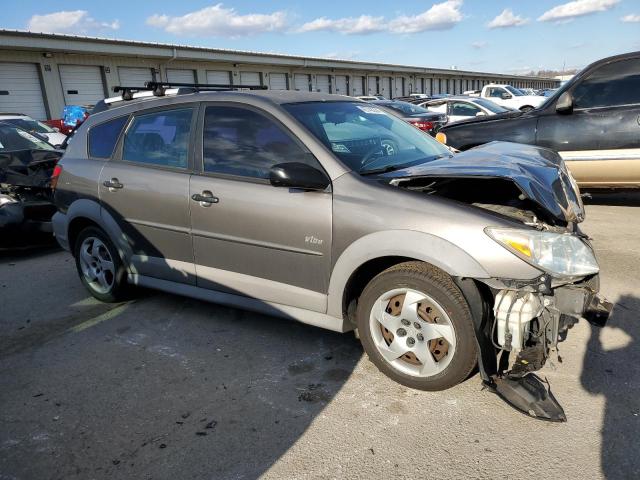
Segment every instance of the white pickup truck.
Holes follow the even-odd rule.
[[[536,108],[546,101],[546,97],[535,95],[527,95],[510,85],[498,84],[489,84],[484,86],[482,90],[474,95],[488,99],[502,106],[516,110],[527,111],[532,110]]]

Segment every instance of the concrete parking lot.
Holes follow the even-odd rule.
[[[611,478],[640,478],[640,322],[640,196],[636,194],[598,195],[589,202],[584,230],[593,237],[602,269],[602,290],[615,305],[609,325],[600,331],[581,321],[560,347],[562,362],[555,360],[542,370],[567,413],[567,424],[554,424],[533,420],[515,411],[482,388],[478,375],[449,391],[429,393],[410,390],[387,379],[367,360],[352,334],[341,335],[296,323],[146,290],[129,303],[108,306],[92,299],[79,282],[71,256],[55,248],[0,253],[0,479],[125,478],[297,478]]]

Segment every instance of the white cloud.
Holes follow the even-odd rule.
[[[542,14],[538,19],[538,21],[567,21],[582,16],[611,9],[621,1],[619,0],[576,0],[556,6]]]
[[[497,28],[505,28],[521,26],[527,24],[529,20],[519,15],[515,15],[510,8],[505,9],[497,16],[490,22],[487,24],[488,28],[494,29]]]
[[[265,14],[253,14],[239,15],[234,8],[224,8],[223,4],[219,3],[181,16],[171,17],[167,15],[154,14],[145,21],[149,25],[163,29],[167,32],[178,35],[199,36],[227,36],[236,37],[268,32],[277,32],[284,31],[287,27],[288,22],[286,13],[281,11]]]
[[[462,0],[448,0],[441,3],[432,5],[430,9],[420,14],[413,16],[400,16],[396,18],[389,23],[389,31],[393,33],[417,33],[429,30],[445,30],[451,28],[461,21],[463,17],[460,9],[462,5]]]
[[[480,49],[485,48],[488,44],[488,42],[484,41],[477,41],[475,42],[474,42],[470,45],[475,49]]]
[[[360,55],[360,51],[348,51],[344,52],[330,52],[321,56],[324,58],[338,60],[352,60],[356,58]]]
[[[629,14],[624,16],[619,19],[623,22],[628,23],[639,23],[640,21],[640,14]]]
[[[367,34],[379,32],[385,30],[384,17],[375,17],[367,15],[363,15],[358,17],[335,19],[329,19],[325,17],[318,18],[310,22],[304,24],[297,30],[300,32],[326,31],[330,31],[348,34]]]
[[[83,10],[76,10],[74,11],[63,11],[40,15],[33,15],[30,19],[27,25],[27,29],[34,32],[66,33],[85,34],[92,32],[106,30],[119,30],[120,24],[118,20],[114,20],[110,22],[100,22],[91,17],[87,11]]]
[[[304,24],[297,30],[298,32],[327,31],[351,35],[356,34],[368,34],[386,31],[391,33],[402,34],[417,33],[429,30],[440,30],[452,28],[457,23],[461,21],[463,16],[461,12],[462,0],[448,0],[441,3],[433,4],[430,9],[420,14],[411,16],[401,15],[388,21],[382,16],[376,17],[369,15],[362,15],[358,17],[351,17],[332,19],[321,17]]]

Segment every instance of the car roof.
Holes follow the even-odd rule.
[[[8,113],[0,112],[0,118],[7,119],[26,118],[32,118],[25,114],[15,113]]]

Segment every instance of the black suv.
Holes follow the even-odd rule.
[[[558,151],[581,187],[625,187],[640,188],[640,51],[603,59],[591,64],[562,87],[539,108],[526,113],[513,112],[461,122],[443,127],[440,139],[450,146],[460,150],[464,150],[496,140],[509,141],[546,147]]]

